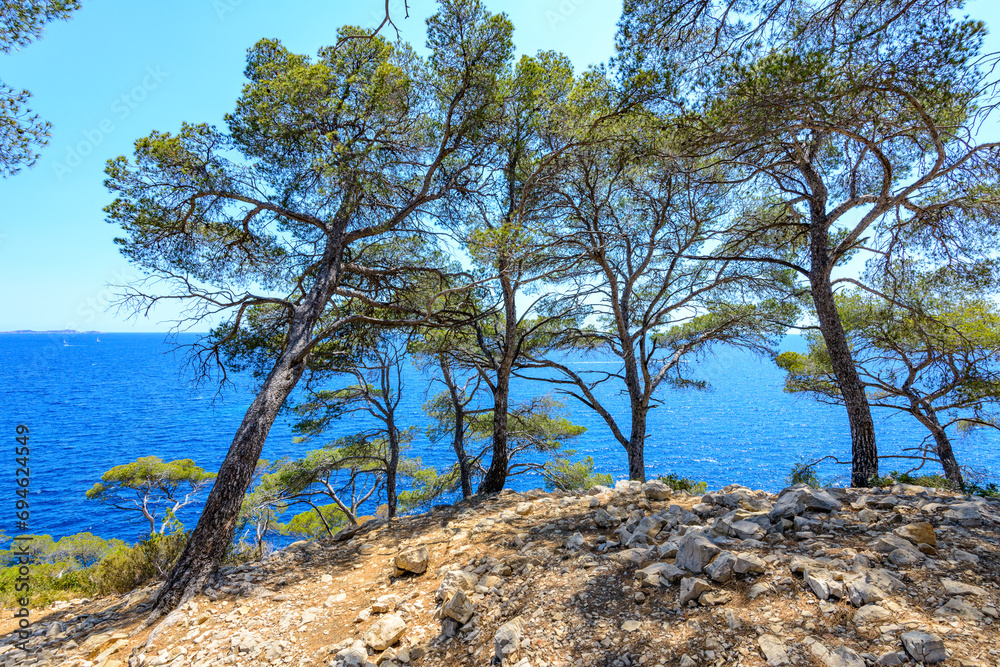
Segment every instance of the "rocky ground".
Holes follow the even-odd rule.
[[[147,632],[130,635],[143,618],[151,588],[117,598],[72,601],[35,612],[29,655],[16,649],[10,613],[1,621],[0,666],[57,665],[72,667],[271,665],[350,667],[505,665],[516,667],[762,665],[849,667],[927,663],[1000,666],[1000,591],[998,587],[1000,503],[910,485],[878,490],[788,488],[778,496],[734,485],[701,497],[672,492],[662,485],[621,482],[613,489],[598,487],[585,493],[506,492],[386,523],[372,522],[338,540],[296,543],[255,563],[225,568],[207,590],[167,618],[166,627],[146,645]]]

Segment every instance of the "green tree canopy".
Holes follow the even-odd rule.
[[[872,404],[910,414],[929,430],[934,446],[927,448],[943,467],[947,478],[960,489],[966,484],[952,450],[949,434],[973,426],[1000,428],[1000,308],[993,300],[967,292],[965,282],[950,285],[946,275],[932,274],[911,282],[909,291],[896,294],[907,302],[889,301],[858,289],[838,296],[837,305],[859,371]],[[820,400],[837,404],[844,402],[833,372],[828,352],[820,336],[810,335],[808,353],[785,352],[777,357],[777,364],[787,372],[786,391],[807,393]]]
[[[47,143],[51,126],[28,108],[29,91],[12,88],[0,78],[0,178],[17,173],[24,166],[31,166],[38,158],[38,150]],[[71,12],[79,8],[79,0],[5,0],[0,6],[0,53],[7,53],[25,46],[41,36],[45,24],[54,20],[68,18]]]
[[[196,465],[192,459],[182,459],[166,462],[155,456],[145,456],[131,463],[116,466],[104,473],[101,478],[86,494],[87,499],[102,502],[120,510],[140,513],[149,523],[149,534],[164,534],[176,519],[176,512],[194,501],[197,494],[208,486],[216,476]],[[156,521],[161,523],[158,531]]]

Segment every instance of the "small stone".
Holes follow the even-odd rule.
[[[973,621],[981,621],[984,617],[983,613],[971,605],[966,602],[960,597],[953,597],[944,605],[935,611],[935,616],[953,616]]]
[[[371,626],[364,634],[364,640],[366,644],[376,651],[382,651],[388,648],[397,642],[405,632],[407,625],[398,615],[388,615],[382,617]]]
[[[395,557],[394,563],[398,574],[406,573],[421,574],[426,571],[429,563],[429,553],[426,546],[422,546],[402,552]]]
[[[683,606],[692,600],[696,600],[704,593],[711,590],[710,584],[703,579],[694,577],[684,577],[680,583],[680,605]]]
[[[905,651],[913,660],[930,664],[941,662],[947,659],[948,655],[943,642],[939,636],[927,632],[913,631],[902,634],[902,639]]]
[[[635,632],[641,628],[641,622],[636,620],[627,620],[622,624],[621,628],[624,632],[629,633]]]
[[[446,600],[457,590],[461,590],[465,592],[473,592],[477,581],[476,575],[460,570],[453,570],[446,573],[436,593],[436,600]]]
[[[722,583],[729,581],[733,577],[736,560],[736,556],[728,551],[721,551],[709,565],[704,568],[704,572],[713,580],[717,582]]]
[[[770,667],[779,667],[790,664],[786,648],[782,641],[773,635],[765,634],[758,638],[757,642],[761,652]]]
[[[894,530],[895,534],[907,540],[916,546],[923,544],[927,544],[931,546],[936,546],[937,544],[935,533],[932,525],[927,522],[916,522],[901,527]]]
[[[919,552],[909,549],[895,549],[890,553],[888,557],[890,561],[899,567],[912,567],[920,563],[923,559]]]
[[[518,617],[501,625],[498,629],[494,636],[494,649],[496,660],[502,664],[508,655],[517,650],[520,646],[523,637],[524,623],[522,618]]]
[[[950,596],[962,596],[966,595],[981,596],[987,595],[987,591],[981,587],[946,578],[941,581],[946,594]]]
[[[875,604],[868,604],[859,608],[855,613],[853,617],[853,622],[857,625],[874,625],[890,619],[893,615],[887,609]]]
[[[533,512],[534,508],[531,502],[521,502],[516,505],[514,512],[520,516],[528,516]]]
[[[709,591],[702,594],[698,597],[698,604],[702,606],[719,606],[727,603],[732,599],[732,595],[726,591]]]
[[[472,603],[462,590],[457,590],[443,606],[441,612],[443,616],[449,617],[461,624],[465,624],[474,615],[474,609]]]
[[[753,554],[744,552],[737,554],[734,566],[734,572],[737,574],[760,574],[766,572],[766,564],[763,559]]]

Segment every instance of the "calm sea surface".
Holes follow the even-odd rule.
[[[194,385],[183,351],[174,353],[162,334],[110,334],[0,335],[0,437],[7,440],[6,474],[0,474],[0,531],[17,535],[14,510],[15,427],[22,423],[30,426],[31,531],[59,537],[82,531],[134,541],[144,527],[120,512],[85,499],[85,493],[107,469],[149,454],[166,459],[191,458],[208,470],[218,470],[244,412],[253,397],[251,382],[238,377],[236,388],[219,392],[216,385]],[[735,482],[772,491],[781,488],[792,463],[832,454],[849,459],[849,429],[843,410],[782,392],[782,372],[769,361],[737,350],[719,350],[716,355],[698,363],[691,375],[710,381],[709,391],[663,390],[664,404],[651,414],[646,452],[647,472],[651,475],[673,472],[707,482],[710,489]],[[569,402],[569,417],[589,431],[569,444],[580,456],[593,455],[597,470],[622,478],[628,472],[625,455],[601,420],[592,413]],[[420,408],[427,399],[427,378],[410,367],[399,421],[420,428],[410,454],[442,469],[452,462],[449,442],[431,447],[422,434],[428,420]],[[920,443],[928,433],[911,417],[875,412],[881,454],[894,454]],[[986,471],[995,479],[1000,470],[1000,436],[981,431],[954,442],[959,463]],[[289,417],[279,417],[262,453],[268,459],[301,455],[306,446],[293,443]],[[611,388],[603,393],[609,407],[627,425],[626,400]],[[820,468],[820,477],[844,484],[849,476],[848,467],[829,464]],[[515,400],[546,393],[548,385],[523,382],[514,386]],[[349,434],[361,424],[358,415],[335,425],[331,437]],[[526,476],[511,479],[510,488],[525,489],[542,486],[540,479]],[[179,517],[190,529],[195,525],[200,505],[183,509]],[[906,460],[882,462],[883,471],[908,468]],[[615,368],[604,360],[580,360],[579,366]],[[802,342],[790,337],[786,345],[796,349]],[[179,339],[184,344],[197,338],[190,334]]]

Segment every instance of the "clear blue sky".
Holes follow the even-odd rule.
[[[137,277],[112,244],[117,230],[105,222],[102,209],[111,199],[102,182],[106,159],[131,152],[132,141],[154,130],[175,131],[183,121],[220,123],[242,89],[245,50],[261,37],[277,37],[294,51],[311,54],[334,40],[336,28],[346,23],[373,27],[381,19],[383,0],[170,0],[84,0],[83,8],[68,21],[51,24],[39,42],[0,58],[0,73],[8,85],[31,89],[33,109],[53,124],[52,137],[36,166],[0,183],[0,330],[69,328],[108,331],[167,331],[175,312],[163,308],[148,319],[130,320],[108,307],[113,295],[107,286]],[[523,54],[550,48],[567,54],[579,69],[606,60],[612,52],[615,23],[622,8],[619,0],[486,0],[491,9],[508,13],[516,27],[515,42]],[[399,21],[404,39],[423,45],[423,19],[435,10],[434,0],[411,0],[411,18]],[[1000,10],[994,0],[978,0],[969,10],[1000,34]],[[998,35],[991,35],[990,50],[1000,49]]]

